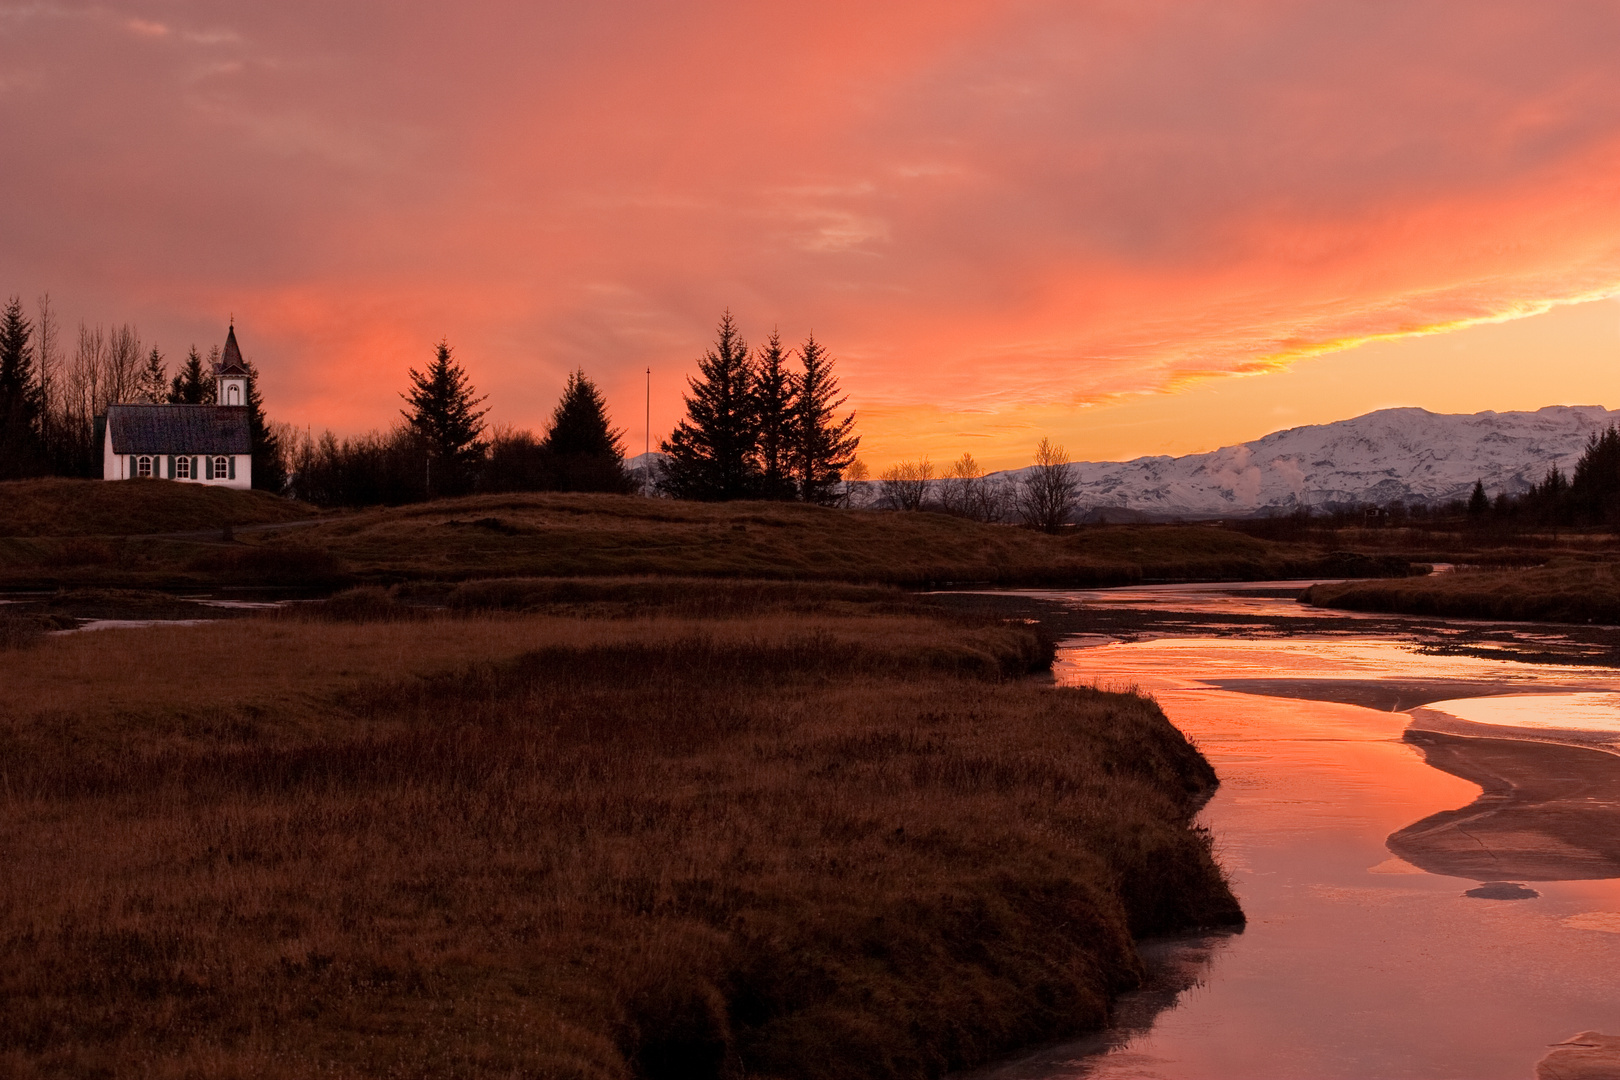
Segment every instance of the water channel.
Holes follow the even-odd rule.
[[[1202,813],[1250,921],[1242,932],[1153,943],[1151,984],[1122,1003],[1112,1030],[977,1074],[986,1080],[1360,1078],[1620,1076],[1620,1055],[1599,1064],[1620,1036],[1620,668],[1593,664],[1578,628],[1473,624],[1300,611],[1291,584],[1171,587],[1030,595],[1086,613],[1131,613],[1130,629],[1074,636],[1062,645],[1057,671],[1060,682],[1148,691],[1216,766],[1223,785]]]

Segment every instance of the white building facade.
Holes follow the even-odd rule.
[[[232,326],[215,377],[218,405],[160,404],[127,404],[110,406],[104,419],[103,450],[103,475],[106,480],[159,479],[243,489],[252,488],[251,435],[247,404],[249,371],[243,363]]]

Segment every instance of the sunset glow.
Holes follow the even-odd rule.
[[[65,321],[133,322],[171,358],[220,339],[232,314],[273,418],[347,433],[393,423],[405,374],[447,337],[502,424],[542,425],[573,367],[598,379],[634,453],[642,448],[645,369],[652,367],[652,441],[678,418],[682,384],[728,306],[750,340],[813,333],[833,350],[872,463],[969,451],[991,467],[1019,465],[1048,433],[1078,460],[1193,451],[1394,404],[1451,412],[1620,402],[1620,200],[1619,9],[1608,3],[1091,2],[693,3],[277,5],[158,0],[144,4],[0,4],[0,120],[7,162],[0,184],[0,294],[52,295]]]

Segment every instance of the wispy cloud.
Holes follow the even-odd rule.
[[[1620,37],[1620,9],[1592,0],[1529,7],[1513,0],[1387,5],[1281,0],[1076,5],[1047,0],[757,5],[731,0],[456,6],[412,0],[383,11],[302,1],[231,9],[175,0],[156,6],[0,5],[0,116],[19,155],[39,165],[0,176],[0,278],[151,310],[142,319],[183,336],[225,304],[250,321],[258,297],[280,323],[261,328],[278,355],[275,390],[293,411],[317,400],[348,428],[391,417],[390,395],[368,392],[388,343],[452,334],[506,401],[544,400],[563,371],[581,363],[629,389],[646,367],[683,371],[728,303],[750,323],[833,342],[850,390],[883,425],[936,414],[941,431],[1021,432],[1031,416],[1281,369],[1329,350],[1522,316],[1620,289],[1620,211],[1608,184],[1620,163],[1620,78],[1607,45]]]

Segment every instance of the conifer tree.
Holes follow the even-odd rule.
[[[137,393],[138,401],[151,404],[160,404],[166,402],[168,389],[168,381],[162,355],[155,346],[150,352],[145,368],[141,372]]]
[[[171,404],[212,404],[215,397],[214,379],[211,369],[206,368],[202,357],[193,344],[189,350],[185,363],[172,379],[167,400]]]
[[[1569,485],[1568,498],[1577,516],[1593,524],[1602,524],[1620,520],[1620,429],[1612,425],[1601,433],[1594,432],[1576,465]]]
[[[798,496],[793,474],[794,448],[796,444],[794,377],[787,367],[788,353],[783,347],[778,333],[774,331],[757,355],[754,398],[758,438],[758,496],[768,499],[792,499]]]
[[[557,490],[627,492],[631,487],[623,467],[622,430],[612,429],[607,413],[605,400],[596,385],[580,369],[570,374],[541,447],[549,462],[553,488]]]
[[[477,408],[485,399],[477,396],[463,368],[454,361],[447,340],[436,346],[435,358],[424,373],[409,368],[411,390],[402,396],[412,408],[401,412],[426,454],[424,484],[427,497],[461,494],[469,488],[485,448],[479,439],[485,426],[481,418],[488,412]]]
[[[754,375],[746,346],[728,309],[719,324],[715,346],[699,361],[699,378],[687,378],[691,393],[684,396],[688,416],[677,424],[669,440],[661,442],[660,449],[667,456],[658,488],[677,498],[714,501],[747,498],[755,490],[758,428],[755,412]]]
[[[803,370],[794,378],[795,418],[794,474],[803,501],[824,505],[836,502],[841,496],[840,487],[844,471],[854,459],[860,440],[854,433],[855,414],[851,412],[840,419],[835,415],[846,400],[833,373],[834,361],[811,334],[799,351]]]
[[[258,372],[251,362],[243,360],[248,373],[246,403],[248,415],[252,469],[252,487],[280,494],[287,485],[286,462],[278,435],[272,430],[264,412],[262,398],[257,388]]]
[[[1490,510],[1490,502],[1481,481],[1477,481],[1467,505],[1467,514],[1473,518],[1481,518]]]
[[[13,296],[0,313],[0,480],[33,475],[42,465],[41,427],[44,409],[43,397],[35,368],[31,325],[24,317],[19,297]]]

